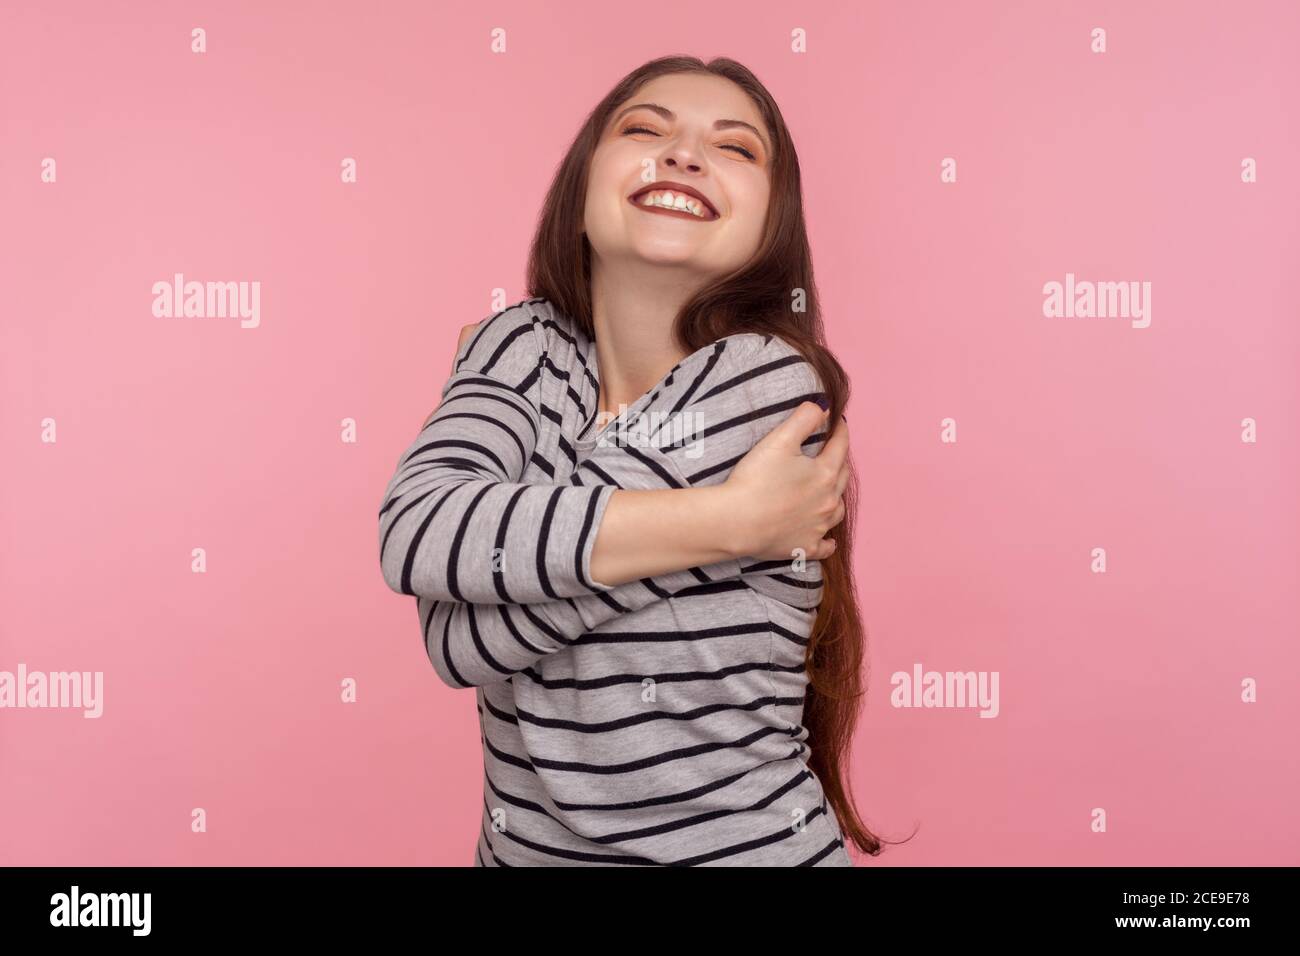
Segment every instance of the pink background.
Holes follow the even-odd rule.
[[[549,178],[585,114],[625,71],[666,52],[736,56],[770,86],[795,134],[830,340],[855,382],[849,419],[864,492],[855,560],[870,640],[871,684],[853,759],[859,806],[880,835],[913,840],[863,864],[1300,864],[1297,439],[1300,110],[1300,6],[1278,3],[666,3],[647,11],[598,3],[6,3],[0,33],[3,308],[0,501],[0,669],[104,671],[104,716],[90,721],[74,710],[0,710],[0,864],[469,864],[481,809],[481,755],[472,693],[442,686],[423,653],[413,599],[388,591],[378,570],[377,509],[398,458],[438,399],[461,326],[494,312],[493,288],[519,301],[527,242]],[[924,668],[1000,672],[1001,714],[891,708],[890,673]],[[153,317],[151,285],[178,272],[198,281],[261,281],[261,324]],[[1044,318],[1042,285],[1070,272],[1082,279],[1151,281],[1153,321]],[[208,53],[190,53],[191,27],[207,28]],[[1092,27],[1107,28],[1109,52],[1089,52]],[[342,158],[357,158],[359,183],[340,182]],[[507,30],[507,54],[489,52],[491,28]],[[958,183],[939,182],[941,160],[958,160]],[[1090,832],[1092,807],[1107,809],[1108,832]],[[1257,159],[1259,182],[1241,183],[1242,158]],[[791,29],[808,31],[808,53],[790,52]],[[208,573],[190,572],[193,547],[207,549]],[[1091,573],[1092,548],[1107,549],[1108,573]],[[1244,417],[1258,420],[1258,443],[1239,440]],[[57,160],[57,184],[39,181],[43,158]],[[1239,700],[1244,677],[1258,681],[1258,703]],[[190,832],[192,808],[207,810],[208,832]],[[45,417],[57,420],[58,444],[40,442]],[[346,677],[358,681],[358,703],[339,701]],[[346,418],[357,421],[357,444],[339,439]],[[950,416],[960,441],[939,441]]]

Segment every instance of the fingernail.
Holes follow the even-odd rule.
[[[830,406],[829,399],[823,395],[819,395],[813,401],[824,411],[828,411]]]

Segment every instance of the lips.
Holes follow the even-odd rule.
[[[659,180],[641,187],[627,198],[636,205],[638,199],[649,192],[658,191],[670,191],[674,193],[689,196],[700,201],[711,216],[710,220],[719,218],[719,214],[711,201],[695,188],[684,184],[666,180]],[[658,207],[643,207],[647,208],[660,208]]]

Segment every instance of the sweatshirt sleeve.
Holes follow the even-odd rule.
[[[756,590],[797,607],[815,610],[822,596],[820,561],[758,561],[748,558],[678,571],[607,588],[596,594],[516,606],[439,601],[420,611],[427,655],[440,678],[452,688],[496,683],[550,655],[581,642],[584,635],[621,616],[659,600],[695,593]],[[696,369],[684,369],[678,384],[686,398],[676,405],[688,413],[684,420],[699,425],[694,442],[659,447],[611,442],[598,445],[571,478],[572,482],[598,482],[609,488],[679,488],[723,482],[734,463],[799,404],[822,393],[810,366],[783,342],[767,348],[761,335],[747,335],[726,339],[717,354],[726,358],[695,376]],[[816,433],[804,442],[804,454],[815,455],[826,435]]]
[[[453,689],[497,683],[551,655],[576,644],[602,624],[663,599],[684,596],[692,592],[743,587],[735,561],[726,567],[710,566],[709,572],[698,568],[625,583],[598,595],[527,604],[468,604],[435,600],[428,609],[420,608],[426,653],[438,676]],[[693,572],[717,575],[703,584]]]
[[[745,333],[725,338],[727,346],[719,377],[698,390],[689,407],[691,414],[678,439],[659,448],[691,487],[723,483],[741,458],[801,404],[825,396],[824,384],[812,364],[795,348],[779,336]],[[824,591],[821,561],[794,556],[783,560],[761,560],[749,556],[740,560],[739,576],[747,587],[794,607],[812,611],[820,605]],[[831,432],[823,427],[802,440],[802,453],[811,458],[820,453]]]
[[[468,603],[522,603],[548,601],[611,590],[591,579],[590,562],[597,530],[613,489],[609,487],[543,485],[519,481],[535,450],[540,424],[537,400],[545,341],[525,303],[488,318],[457,356],[454,372],[442,390],[442,401],[414,441],[405,449],[385,490],[379,514],[379,550],[383,579],[396,593]]]

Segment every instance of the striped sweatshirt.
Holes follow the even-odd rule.
[[[814,369],[781,337],[739,332],[682,358],[657,384],[608,423],[598,422],[599,368],[594,342],[547,299],[527,299],[486,319],[458,354],[437,410],[399,459],[379,510],[380,559],[385,582],[396,592],[414,597],[426,653],[440,679],[452,688],[475,688],[483,751],[483,809],[473,861],[476,866],[581,865],[852,866],[839,824],[809,761],[808,731],[802,724],[807,676],[804,656],[824,585],[819,561],[730,560],[612,586],[593,579],[589,562],[602,516],[615,489],[663,489],[720,484],[749,449],[800,404],[821,394]],[[815,456],[828,436],[822,431],[804,440],[803,453]]]

